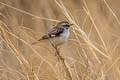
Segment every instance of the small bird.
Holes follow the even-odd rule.
[[[35,44],[39,41],[46,40],[50,40],[50,41],[54,46],[55,47],[59,47],[57,46],[61,45],[68,40],[70,34],[69,29],[69,27],[73,25],[74,24],[70,24],[70,23],[66,21],[62,21],[60,22],[54,27],[50,30],[48,32],[46,35],[42,36],[43,37],[38,40],[36,40],[38,41],[31,44]]]
[[[38,41],[31,44],[35,44],[40,41],[45,40],[49,40],[53,47],[57,49],[57,47],[61,45],[66,42],[69,38],[70,33],[69,30],[70,26],[74,25],[69,23],[70,22],[64,21],[59,22],[55,27],[54,27],[50,30],[49,30],[47,34],[43,36],[38,40],[36,40]]]

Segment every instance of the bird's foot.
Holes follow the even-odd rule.
[[[58,60],[63,60],[64,62],[64,58],[59,54],[55,53],[55,56],[59,57],[58,58]]]
[[[64,58],[62,56],[58,55],[56,56],[58,56],[58,60],[60,60],[64,61]]]
[[[58,56],[58,60],[60,60],[64,61],[64,58],[62,56]]]

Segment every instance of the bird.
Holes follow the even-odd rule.
[[[45,40],[49,41],[54,48],[57,49],[57,47],[63,44],[68,41],[70,34],[70,30],[69,32],[70,26],[73,26],[75,24],[71,24],[67,21],[60,21],[62,22],[58,22],[58,24],[51,29],[44,35],[38,40],[37,41],[32,43],[33,44],[35,44],[39,42],[40,41],[47,41]]]

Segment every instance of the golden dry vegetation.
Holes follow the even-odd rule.
[[[0,80],[120,80],[120,38],[120,4],[120,0],[0,0]],[[65,44],[61,46],[59,50],[60,54],[64,57],[65,61],[60,61],[55,55],[55,50],[47,43],[43,42],[39,42],[38,44],[33,45],[30,43],[34,42],[47,32],[51,28],[59,22],[63,20],[67,20],[71,23],[75,24],[70,30],[71,33],[69,41]]]

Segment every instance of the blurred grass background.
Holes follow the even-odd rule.
[[[71,33],[69,41],[65,44],[61,46],[60,51],[61,55],[65,58],[65,61],[70,73],[73,80],[119,80],[120,78],[120,50],[119,51],[120,45],[120,20],[119,22],[120,14],[120,1],[118,0],[62,0],[0,0],[0,57],[0,80],[67,80],[64,70],[58,59],[54,56],[55,50],[47,43],[39,43],[35,45],[30,44],[35,41],[45,34],[46,32],[60,21],[65,20],[75,24],[70,30]]]

